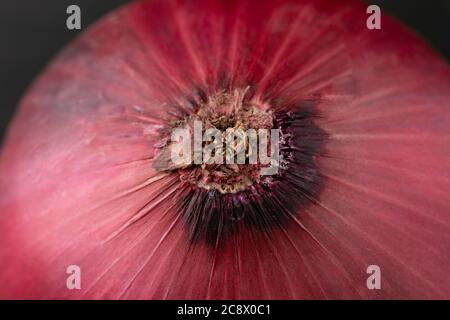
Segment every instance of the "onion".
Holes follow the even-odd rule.
[[[0,165],[0,284],[0,298],[93,299],[239,299],[450,298],[450,140],[450,74],[448,64],[417,37],[384,14],[381,31],[366,29],[366,6],[356,2],[299,0],[295,1],[182,1],[154,0],[134,3],[110,14],[61,52],[42,74],[23,99],[2,149]],[[283,161],[278,174],[262,178],[250,166],[210,168],[196,164],[173,168],[164,161],[174,123],[188,124],[192,116],[219,125],[238,120],[253,122],[257,127],[282,128],[280,151]],[[81,286],[78,291],[67,288],[67,266],[78,266],[81,271]],[[368,267],[376,265],[381,272],[381,289],[372,291],[367,287]]]

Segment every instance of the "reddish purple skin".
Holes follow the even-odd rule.
[[[74,42],[53,61],[23,99],[2,150],[0,162],[0,298],[121,299],[331,299],[450,298],[450,73],[448,64],[417,37],[383,14],[381,31],[366,29],[366,7],[350,0],[345,6],[342,1],[218,0],[199,2],[195,1],[155,0],[131,5],[109,15]],[[188,241],[179,212],[178,175],[157,173],[151,166],[160,140],[158,131],[180,114],[179,105],[192,112],[184,98],[198,88],[241,88],[250,85],[256,98],[272,105],[293,105],[312,99],[321,115],[318,125],[330,135],[325,156],[316,159],[326,186],[313,205],[293,213],[292,222],[268,234],[254,229],[243,229],[233,235],[220,250]],[[82,271],[82,290],[66,289],[66,267],[79,264]],[[382,273],[382,290],[367,290],[367,266],[379,265]]]

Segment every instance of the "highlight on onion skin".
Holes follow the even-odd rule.
[[[134,3],[108,15],[61,52],[24,96],[2,147],[0,165],[0,299],[333,299],[450,298],[450,74],[448,64],[420,39],[384,13],[381,30],[366,29],[366,6],[357,2],[300,0],[296,1],[190,1],[154,0]],[[154,164],[166,146],[170,124],[195,114],[213,96],[247,89],[242,104],[255,104],[274,115],[273,121],[285,127],[291,136],[285,147],[290,160],[270,184],[255,182],[240,192],[223,194],[180,179],[180,169],[164,170]],[[66,268],[72,264],[81,267],[81,290],[68,290]],[[381,267],[381,290],[369,290],[366,285],[369,265]]]

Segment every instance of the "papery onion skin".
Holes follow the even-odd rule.
[[[449,65],[418,38],[383,13],[381,30],[366,29],[366,6],[355,2],[311,0],[287,1],[187,1],[157,0],[134,3],[106,17],[59,54],[23,99],[2,150],[0,165],[0,298],[119,299],[237,299],[450,298],[450,88]],[[181,115],[180,105],[189,110],[188,98],[200,87],[210,94],[221,89],[245,88],[251,85],[253,97],[274,106],[296,106],[310,100],[318,113],[317,124],[327,135],[326,153],[316,159],[325,186],[310,206],[298,208],[288,223],[267,233],[249,227],[232,234],[220,249],[188,240],[179,207],[182,200],[178,176],[153,170],[152,161],[157,155],[161,129]],[[82,271],[82,290],[66,289],[66,267],[79,264]],[[382,272],[382,290],[367,290],[367,266],[379,265]]]

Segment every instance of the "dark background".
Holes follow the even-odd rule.
[[[81,9],[82,30],[86,29],[88,25],[109,11],[130,1],[126,0],[1,0],[0,9],[0,89],[0,139],[1,139],[14,112],[16,104],[30,83],[55,54],[81,31],[69,31],[66,27],[66,8],[71,4],[79,5]],[[377,4],[385,11],[397,17],[419,33],[450,61],[450,0],[375,0],[371,1],[367,0],[367,4]]]

